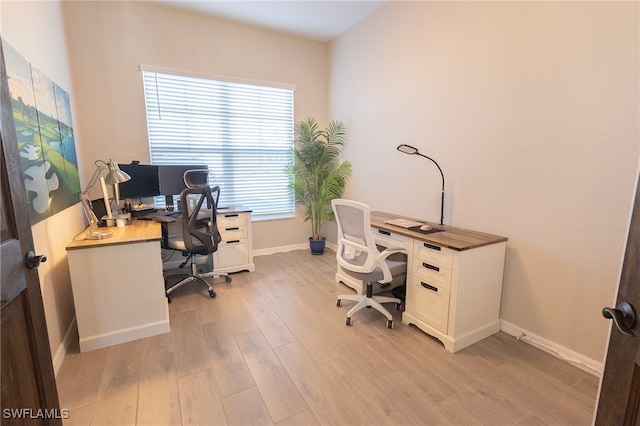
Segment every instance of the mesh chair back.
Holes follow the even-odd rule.
[[[200,188],[208,186],[208,169],[191,169],[184,172],[183,179],[186,188]]]
[[[351,200],[339,199],[333,199],[332,204],[338,226],[338,249],[336,254],[337,262],[347,274],[365,282],[370,282],[374,281],[384,283],[390,282],[396,274],[406,271],[406,261],[395,261],[388,259],[389,255],[404,249],[396,247],[386,249],[381,252],[376,245],[371,228],[370,210],[368,205]]]
[[[349,200],[335,199],[332,204],[338,227],[338,262],[348,269],[355,270],[362,273],[370,272],[375,268],[374,259],[378,252],[376,245],[371,234],[370,221],[370,211],[367,205]]]
[[[219,187],[202,186],[197,188],[187,188],[182,191],[180,195],[180,209],[182,213],[182,230],[185,247],[188,252],[199,254],[209,254],[215,252],[222,239],[217,227],[217,203],[219,196]]]

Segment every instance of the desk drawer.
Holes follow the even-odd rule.
[[[217,260],[215,267],[223,268],[239,265],[247,264],[249,255],[248,251],[248,247],[245,241],[231,240],[233,241],[224,241],[219,244],[218,249],[215,253]]]
[[[219,229],[229,227],[233,227],[242,226],[247,224],[247,214],[243,213],[225,213],[218,211],[217,220],[217,224]]]
[[[410,245],[410,239],[407,237],[390,231],[384,230],[377,228],[373,227],[371,228],[373,235],[376,244],[380,245],[384,247],[400,247],[406,249],[408,249]]]
[[[452,267],[453,253],[451,249],[445,248],[421,241],[414,240],[414,244],[413,253],[414,257],[435,266],[451,269]]]
[[[444,333],[448,333],[448,323],[450,294],[449,290],[435,286],[411,276],[411,282],[415,289],[415,315],[423,321],[438,330]]]
[[[451,281],[451,270],[433,265],[414,257],[412,274],[416,279],[424,281],[429,284],[432,285],[449,290]]]
[[[248,234],[248,230],[246,226],[229,226],[227,227],[218,227],[219,231],[223,240],[224,241],[237,240],[241,240],[246,239]]]

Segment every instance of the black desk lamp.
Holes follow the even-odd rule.
[[[444,203],[445,185],[444,176],[442,170],[436,161],[429,157],[421,153],[420,153],[418,149],[412,146],[404,144],[400,144],[402,145],[397,146],[397,150],[403,153],[411,155],[418,155],[422,157],[426,158],[433,162],[437,167],[442,177],[442,182],[441,205],[441,214],[440,225],[444,225],[443,221],[444,217]]]

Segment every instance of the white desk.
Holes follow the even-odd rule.
[[[403,247],[407,254],[407,283],[405,307],[402,317],[403,324],[413,324],[428,334],[439,339],[448,351],[455,352],[499,331],[499,319],[504,263],[507,238],[381,212],[371,212],[371,223],[377,243],[383,246]],[[442,232],[425,234],[385,223],[387,219],[402,218],[426,223],[435,228],[441,228]],[[338,269],[335,279],[361,292],[362,284]]]
[[[161,224],[150,221],[134,220],[131,224],[124,227],[108,227],[115,234],[111,238],[100,240],[85,240],[87,229],[66,246],[67,251],[79,337],[80,350],[83,352],[168,332],[170,328],[168,307],[165,295],[161,254]]]
[[[252,246],[252,229],[251,210],[243,206],[234,206],[218,209],[217,214],[217,225],[222,238],[217,251],[213,253],[213,263],[216,271],[224,272],[255,271],[255,265],[253,261]]]
[[[207,256],[197,256],[196,263],[207,263],[209,271],[213,271],[231,273],[243,271],[255,272],[255,265],[253,260],[252,241],[252,229],[251,210],[243,206],[231,206],[217,209],[217,226],[222,238],[215,253]],[[175,255],[175,251],[164,249],[164,255],[168,260],[164,262],[164,269],[175,269],[185,260]],[[170,235],[182,235],[181,223],[179,220],[168,225]]]

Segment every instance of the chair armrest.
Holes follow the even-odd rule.
[[[406,252],[406,249],[401,247],[387,247],[381,252],[379,253],[381,254],[385,254],[385,257],[392,254],[397,253]]]
[[[406,249],[398,247],[389,247],[384,250],[380,252],[376,258],[376,261],[382,261],[393,254],[398,253],[406,253]]]
[[[397,253],[406,253],[406,250],[404,248],[396,247],[389,247],[379,253],[374,262],[382,269],[383,273],[383,279],[378,282],[383,283],[387,283],[392,281],[393,277],[386,263],[386,259],[390,256]]]
[[[161,224],[162,242],[162,248],[168,248],[169,235],[168,228],[168,224],[176,221],[175,217],[163,215],[157,215],[152,217],[152,221],[156,222]]]

